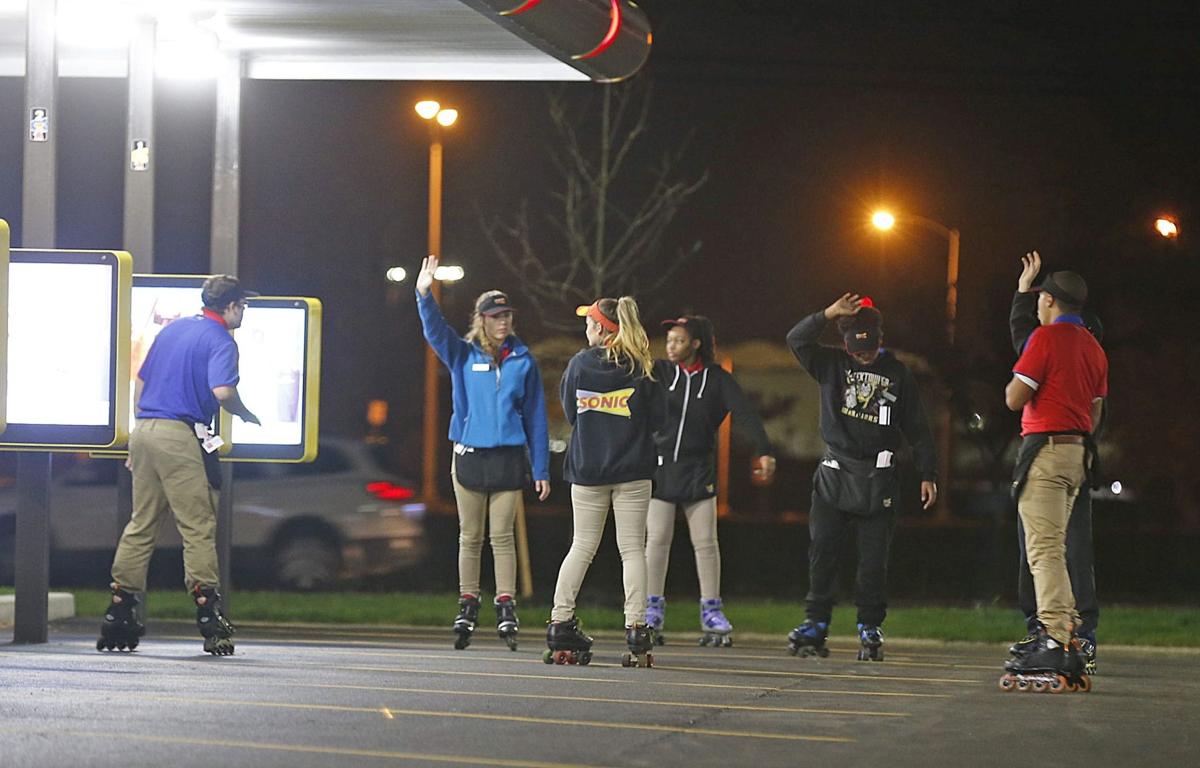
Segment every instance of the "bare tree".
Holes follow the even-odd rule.
[[[549,96],[549,113],[562,145],[552,156],[562,179],[562,187],[552,195],[556,205],[543,218],[566,244],[543,252],[535,246],[535,233],[530,218],[530,200],[524,199],[515,218],[480,217],[482,227],[500,262],[520,280],[523,292],[548,327],[573,329],[573,308],[601,296],[640,295],[652,306],[655,293],[702,248],[700,239],[674,248],[665,256],[664,236],[682,206],[707,180],[707,170],[693,181],[679,179],[678,169],[688,143],[687,138],[652,163],[640,163],[634,159],[634,146],[647,130],[653,88],[644,82],[601,86],[600,113],[593,143],[582,139],[575,126],[593,124],[579,119],[560,91]]]

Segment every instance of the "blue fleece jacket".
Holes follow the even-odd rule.
[[[417,304],[425,338],[450,372],[452,381],[453,411],[450,421],[449,438],[454,442],[476,448],[528,445],[534,480],[549,480],[548,431],[544,391],[538,367],[528,348],[514,335],[505,342],[511,351],[498,366],[479,346],[460,337],[446,321],[431,293],[423,297],[417,293]]]

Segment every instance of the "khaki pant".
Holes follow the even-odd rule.
[[[516,595],[516,554],[514,534],[515,516],[521,490],[485,492],[468,489],[457,481],[456,458],[452,458],[451,471],[460,524],[458,560],[460,594],[480,595],[480,565],[485,519],[489,524],[489,537],[494,563],[496,595]]]
[[[132,591],[144,591],[149,562],[154,550],[157,533],[169,508],[183,540],[185,586],[189,591],[198,585],[220,587],[220,581],[215,539],[216,525],[217,492],[209,485],[199,445],[193,430],[183,422],[161,419],[146,419],[138,422],[128,442],[132,468],[133,514],[121,537],[112,567],[112,580]]]
[[[1077,613],[1067,568],[1065,550],[1066,532],[1073,505],[1085,479],[1084,446],[1076,444],[1048,444],[1038,452],[1029,470],[1018,503],[1018,511],[1025,530],[1025,545],[1036,594],[1038,618],[1053,638],[1063,644],[1069,642],[1072,629],[1080,624],[1080,617]]]
[[[559,571],[551,617],[553,621],[567,621],[575,615],[576,599],[587,571],[599,546],[610,506],[614,513],[617,543],[623,568],[625,622],[628,626],[645,623],[646,591],[646,567],[645,552],[647,511],[652,485],[651,480],[640,480],[613,485],[591,486],[571,485],[574,524],[572,543]]]
[[[694,551],[701,599],[716,599],[720,597],[720,556],[717,533],[717,509],[715,496],[682,505]],[[676,503],[651,498],[647,519],[647,534],[646,556],[647,566],[647,588],[650,595],[664,595],[669,556],[674,530]]]

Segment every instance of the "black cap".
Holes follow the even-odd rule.
[[[514,311],[506,294],[498,290],[496,291],[490,291],[482,295],[478,301],[477,306],[477,310],[481,315],[488,316],[493,316],[505,312],[510,312]]]
[[[248,298],[260,296],[259,293],[242,288],[237,278],[230,275],[221,274],[212,276],[206,279],[202,287],[202,301],[205,307],[215,310],[222,310],[233,302]]]
[[[1055,298],[1075,306],[1083,306],[1086,302],[1088,292],[1086,283],[1080,275],[1071,271],[1059,271],[1048,274],[1035,290],[1047,292]]]
[[[882,315],[873,304],[864,306],[854,315],[840,318],[838,322],[838,330],[842,334],[846,348],[850,352],[862,352],[878,349],[881,343],[882,335]]]

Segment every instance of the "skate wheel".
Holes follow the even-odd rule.
[[[1047,682],[1046,689],[1049,693],[1055,694],[1059,694],[1073,690],[1076,687],[1069,683],[1066,677],[1062,675],[1058,675],[1052,680]]]
[[[1031,691],[1032,682],[1025,678],[1018,676],[1016,682],[1016,687],[1017,691],[1023,693]]]
[[[1031,687],[1033,692],[1038,693],[1046,692],[1049,686],[1046,680],[1038,679],[1033,681]]]
[[[1092,688],[1092,682],[1090,677],[1085,676],[1081,677],[1077,685],[1078,692],[1089,692]]]
[[[707,647],[709,644],[709,638],[706,636],[701,636],[698,641],[698,645],[702,647]]]
[[[723,639],[720,646],[728,648],[733,646],[732,637],[727,635]]]
[[[622,667],[630,667],[635,665],[635,661],[630,653],[627,652],[622,655]]]
[[[579,655],[578,660],[579,665],[588,665],[592,659],[594,655],[589,651],[585,651]]]
[[[554,663],[554,653],[552,650],[548,649],[542,653],[542,659],[545,664],[550,665]]]
[[[128,647],[130,651],[134,651],[138,647],[139,643],[139,639],[135,639],[129,642]]]
[[[570,663],[573,661],[571,652],[559,650],[554,653],[554,661],[556,664],[563,665]]]
[[[105,643],[102,637],[96,641],[96,651],[103,651]]]
[[[454,648],[457,650],[462,650],[468,647],[470,643],[470,636],[465,634],[459,634],[454,643]]]
[[[655,632],[654,637],[654,643],[659,646],[665,645],[665,638],[661,633]]]
[[[645,662],[644,665],[647,669],[653,667],[653,656],[651,653],[647,652],[644,657]]]
[[[1010,692],[1016,688],[1016,678],[1010,674],[1005,674],[998,680],[998,686],[1001,691]]]

